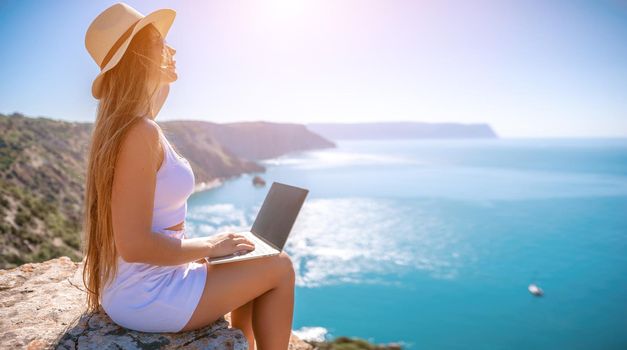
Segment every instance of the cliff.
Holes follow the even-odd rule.
[[[473,138],[497,138],[496,134],[489,124],[433,123],[411,122],[382,122],[380,123],[317,123],[307,124],[306,127],[313,132],[331,140],[352,139],[450,139]]]
[[[193,144],[202,143],[204,139],[211,139],[223,146],[239,158],[251,160],[259,160],[276,157],[292,152],[335,147],[334,143],[308,130],[304,125],[288,123],[272,123],[260,121],[256,122],[243,122],[219,124],[200,121],[173,121],[159,123],[165,131],[170,131],[173,135],[172,137],[186,154],[193,154]]]
[[[54,348],[59,349],[99,349],[103,348],[142,349],[184,349],[243,350],[248,349],[248,342],[241,331],[230,327],[230,318],[228,314],[213,324],[199,330],[183,333],[148,333],[132,331],[118,326],[102,311],[90,314],[85,313],[85,294],[83,290],[81,263],[72,262],[67,256],[40,263],[30,263],[10,270],[0,270],[0,348],[5,349],[13,348],[36,349]],[[292,334],[289,350],[310,350],[312,346]]]
[[[0,114],[0,268],[14,267],[25,262],[43,261],[64,255],[74,260],[80,260],[80,236],[88,143],[93,129],[93,123],[81,123],[42,118],[30,118],[16,113],[8,116]],[[296,124],[252,123],[219,124],[200,121],[169,121],[158,122],[175,148],[188,159],[194,171],[197,185],[227,179],[247,172],[264,172],[265,168],[253,160],[260,158],[278,156],[289,152],[334,146],[334,144]]]

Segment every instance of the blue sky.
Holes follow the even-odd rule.
[[[627,1],[510,1],[280,0],[250,1],[219,1],[127,1],[144,14],[165,6],[177,10],[177,17],[167,39],[175,49],[179,78],[157,120],[194,119],[222,122],[261,120],[280,122],[368,122],[372,121],[489,122],[502,137],[627,136]],[[99,70],[84,48],[84,34],[90,22],[113,1],[0,1],[0,38],[3,47],[0,68],[0,113],[20,112],[27,115],[79,121],[93,121],[97,102],[90,95],[90,84]]]

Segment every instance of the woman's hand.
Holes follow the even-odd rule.
[[[208,258],[218,257],[230,255],[236,253],[244,253],[255,249],[254,243],[242,235],[240,234],[227,232],[213,236],[208,238],[210,246]]]

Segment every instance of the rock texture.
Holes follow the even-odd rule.
[[[132,331],[118,326],[102,311],[89,314],[85,313],[85,293],[83,289],[81,263],[72,262],[67,256],[40,263],[31,263],[9,270],[0,270],[0,348],[14,348],[37,349],[53,348],[60,349],[195,349],[248,349],[248,342],[241,331],[230,327],[228,314],[211,325],[196,331],[181,333],[147,333]],[[312,346],[292,335],[289,350],[311,350]]]

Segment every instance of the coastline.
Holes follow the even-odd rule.
[[[220,187],[224,182],[225,181],[221,178],[214,178],[213,180],[197,183],[195,186],[193,192],[194,193],[210,190],[214,188]]]

